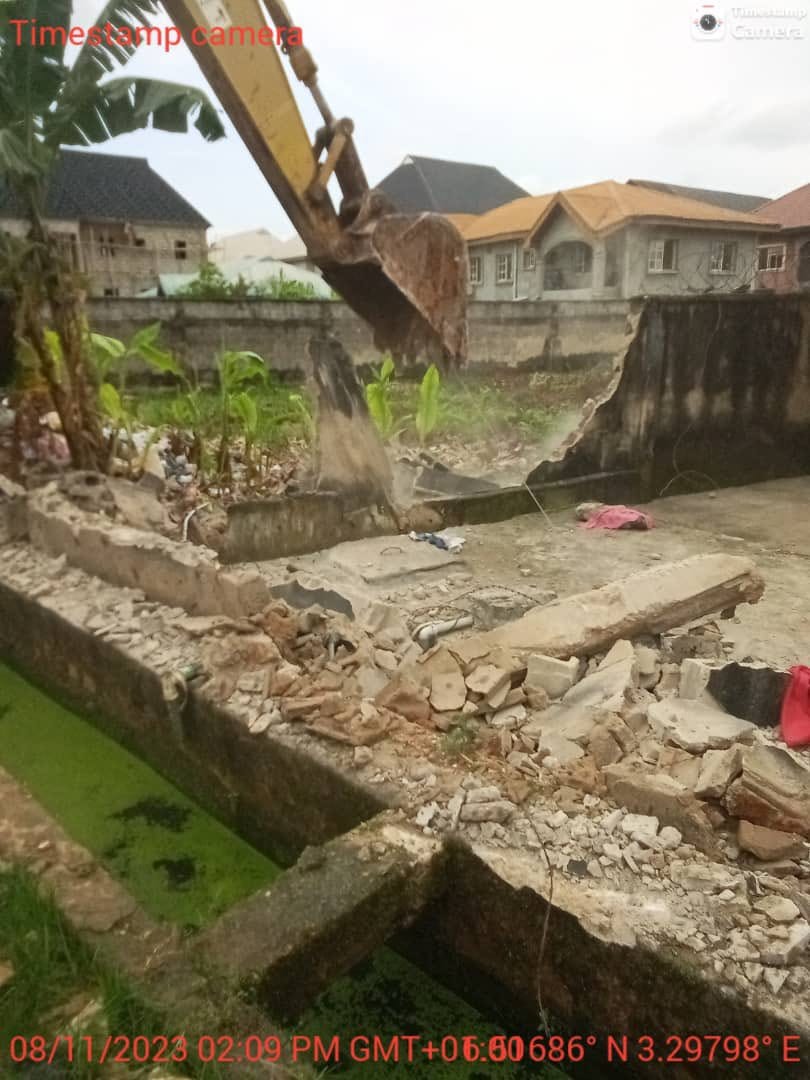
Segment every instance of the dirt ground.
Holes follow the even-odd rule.
[[[749,555],[766,581],[766,592],[759,605],[741,605],[734,620],[722,623],[724,635],[735,643],[735,658],[749,657],[781,667],[810,661],[810,512],[810,476],[695,494],[659,499],[645,508],[655,519],[656,527],[650,532],[585,530],[575,521],[573,510],[545,517],[538,513],[491,525],[468,526],[454,531],[466,537],[463,553],[473,579],[453,586],[447,601],[476,585],[507,585],[518,590],[554,590],[560,597],[598,587],[648,567],[702,553],[722,552]]]

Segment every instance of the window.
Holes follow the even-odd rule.
[[[536,267],[536,251],[532,248],[523,250],[523,271],[533,271]]]
[[[178,260],[185,260],[187,257],[187,245],[185,240],[175,240],[174,244],[175,258]]]
[[[758,249],[758,269],[761,271],[765,270],[780,271],[784,270],[785,264],[785,244],[780,245],[772,245],[760,246]]]
[[[734,273],[737,265],[737,242],[716,241],[712,244],[710,272],[714,274]]]
[[[116,287],[104,287],[104,297],[116,297],[120,295],[120,290]]]
[[[590,270],[591,256],[591,250],[588,245],[581,243],[576,243],[573,247],[572,253],[573,269],[575,273],[586,273]]]
[[[473,285],[479,285],[483,283],[482,264],[482,260],[480,256],[471,256],[469,260],[469,283]]]
[[[134,243],[136,247],[145,247],[145,239],[140,237],[134,239]]]
[[[496,283],[507,283],[513,281],[513,265],[512,254],[508,253],[500,253],[496,255]]]
[[[656,273],[673,272],[677,271],[678,240],[673,239],[651,241],[649,250],[648,267],[649,272]]]

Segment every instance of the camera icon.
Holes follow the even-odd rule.
[[[716,4],[703,4],[697,6],[692,20],[692,37],[696,40],[706,41],[711,40],[721,40],[725,35],[725,19],[723,9]]]

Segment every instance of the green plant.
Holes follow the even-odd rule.
[[[307,440],[310,444],[314,442],[316,435],[316,425],[309,407],[302,394],[298,393],[293,393],[289,395],[288,400],[293,409],[294,416],[302,422],[304,427]]]
[[[136,331],[126,344],[117,339],[94,333],[89,333],[95,370],[99,379],[103,381],[107,379],[112,371],[116,371],[119,390],[123,392],[125,387],[128,363],[135,359],[140,359],[146,363],[149,368],[159,374],[170,375],[182,379],[186,378],[183,369],[173,354],[157,345],[162,323],[156,322]]]
[[[314,300],[319,298],[312,283],[285,278],[282,270],[277,276],[258,282],[247,282],[241,274],[234,280],[229,280],[219,266],[207,261],[200,269],[195,278],[177,290],[174,295],[183,299],[204,299],[208,300],[227,299],[261,298],[279,300]]]
[[[263,359],[256,353],[249,351],[235,351],[225,350],[217,359],[217,368],[219,383],[219,404],[218,429],[219,449],[217,455],[217,470],[220,478],[230,475],[230,448],[233,421],[238,423],[247,442],[247,429],[251,429],[254,439],[259,423],[258,411],[244,388],[251,383],[267,386],[268,378],[267,368]]]
[[[451,729],[441,737],[440,746],[442,753],[449,757],[458,757],[473,749],[477,742],[478,734],[476,725],[467,718],[459,715]]]
[[[374,373],[375,377],[373,381],[365,385],[365,395],[370,415],[383,439],[389,439],[394,433],[394,417],[391,398],[391,387],[392,381],[395,376],[395,366],[394,361],[390,354],[385,354],[380,368]]]
[[[420,384],[415,424],[420,444],[424,445],[427,438],[435,429],[439,421],[440,406],[441,379],[435,364],[431,364],[425,373]]]

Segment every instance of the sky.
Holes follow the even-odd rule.
[[[696,41],[693,29],[698,5],[680,0],[581,0],[558,5],[540,0],[361,0],[287,0],[291,12],[319,66],[320,85],[335,114],[354,119],[356,144],[371,184],[380,180],[409,153],[493,165],[535,195],[605,179],[645,178],[775,197],[810,180],[810,16],[789,20],[739,15],[776,7],[755,0],[743,9],[714,5],[723,33]],[[184,135],[147,131],[117,138],[105,150],[143,156],[213,223],[212,237],[261,226],[285,238],[293,233],[290,223],[231,125],[226,140],[208,144],[195,132]],[[145,46],[127,67],[133,73],[203,86],[207,85],[185,45],[166,52]],[[101,0],[74,0],[74,23],[92,25],[102,6]],[[752,28],[783,26],[803,36],[773,41],[742,35]],[[295,87],[310,132],[319,122],[306,90]]]

